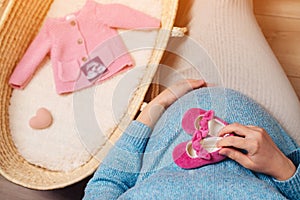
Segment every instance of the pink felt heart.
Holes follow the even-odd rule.
[[[51,113],[45,108],[41,108],[37,110],[36,116],[32,117],[29,122],[30,127],[34,129],[44,129],[48,127],[52,124],[52,120],[53,120]]]

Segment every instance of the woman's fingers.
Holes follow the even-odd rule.
[[[236,133],[232,136],[225,137],[217,143],[217,146],[221,148],[219,152],[221,154],[229,157],[248,169],[267,174],[279,180],[286,180],[292,176],[295,173],[296,169],[295,165],[281,152],[266,131],[262,128],[250,125],[246,126],[236,123],[227,126],[222,129],[218,135],[223,136],[228,133]],[[242,152],[242,150],[246,150],[246,152]]]
[[[218,142],[218,146],[221,147],[232,147],[237,148],[242,150],[246,150],[247,154],[252,156],[253,155],[258,152],[261,144],[262,137],[264,136],[264,130],[261,128],[253,126],[244,126],[240,124],[236,123],[227,126],[222,129],[219,134],[221,137],[228,133],[234,133],[235,135],[236,136],[225,137],[221,140]]]
[[[168,88],[173,94],[176,98],[178,98],[182,96],[186,93],[194,89],[201,88],[199,87],[204,87],[206,84],[204,80],[186,79],[188,80],[184,80],[180,81],[174,85]]]
[[[183,85],[187,84],[192,88],[194,89],[199,88],[205,85],[206,84],[204,80],[200,79],[202,80],[192,79],[188,79],[180,81],[179,81],[177,85]]]
[[[233,123],[233,124],[228,125],[223,128],[219,133],[219,136],[222,137],[229,133],[235,133],[237,135],[244,137],[248,134],[251,129],[251,128],[243,126],[243,125],[237,123]]]
[[[234,160],[242,165],[247,168],[250,168],[252,164],[251,158],[250,160],[249,157],[241,152],[241,151],[231,148],[222,148],[219,152],[219,154],[226,156],[233,160]]]
[[[189,79],[187,80],[183,80],[173,85],[165,90],[156,97],[148,104],[147,105],[139,115],[137,118],[137,120],[149,126],[149,127],[153,127],[159,118],[166,108],[179,98],[191,90],[206,86],[206,84],[203,80],[199,80]]]
[[[193,79],[189,79],[187,80],[194,90],[195,89],[202,87],[206,87],[207,84],[206,83],[204,80],[197,80]]]
[[[228,125],[225,127],[219,132],[219,136],[222,137],[227,134],[230,133],[234,133],[239,136],[243,137],[247,137],[245,136],[250,135],[256,132],[263,132],[264,130],[262,128],[251,125],[249,125],[245,126],[238,123],[235,123]]]
[[[232,147],[240,149],[244,149],[247,150],[248,145],[245,139],[241,137],[235,136],[227,136],[229,137],[225,137],[217,143],[217,146],[220,147]]]
[[[159,95],[156,98],[159,103],[160,104],[166,108],[179,98],[188,92],[194,89],[200,88],[201,87],[205,87],[206,85],[205,81],[201,80],[187,79],[188,80],[183,80],[171,86],[165,90]]]

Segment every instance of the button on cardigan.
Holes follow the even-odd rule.
[[[121,4],[100,4],[91,0],[87,0],[83,8],[77,12],[62,18],[47,18],[42,28],[27,50],[20,62],[19,62],[10,78],[9,83],[13,88],[18,88],[23,89],[30,80],[38,66],[49,52],[51,60],[56,88],[58,94],[73,92],[96,84],[110,77],[126,67],[133,67],[133,61],[116,29],[116,28],[129,29],[151,29],[160,27],[160,21],[155,18]],[[90,69],[96,73],[96,79],[88,79],[86,72]],[[97,69],[99,70],[97,75]]]

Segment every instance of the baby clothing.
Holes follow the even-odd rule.
[[[100,4],[92,0],[88,0],[83,8],[79,11],[62,18],[47,18],[43,26],[38,34],[27,50],[24,56],[18,64],[9,80],[9,84],[14,88],[24,88],[45,56],[50,52],[56,90],[59,94],[71,92],[87,87],[100,82],[115,74],[126,67],[133,66],[133,61],[126,48],[126,47],[116,29],[116,28],[129,29],[151,29],[160,27],[160,20],[133,9],[121,4]]]
[[[199,108],[191,108],[186,112],[182,118],[182,129],[188,134],[192,137],[187,141],[181,143],[176,146],[173,151],[173,158],[175,163],[180,167],[186,169],[191,169],[200,167],[209,164],[213,164],[222,161],[227,157],[219,154],[220,149],[216,145],[218,141],[223,138],[217,136],[220,130],[227,125],[227,123],[215,115],[213,110],[206,111]],[[225,136],[226,138],[229,134]]]
[[[86,187],[84,200],[143,199],[166,199],[179,200],[184,199],[188,200],[203,199],[275,199],[289,199],[296,200],[300,199],[300,148],[287,134],[273,117],[251,99],[238,92],[228,89],[211,87],[195,90],[180,98],[167,109],[156,124],[153,130],[138,121],[133,121],[128,127],[103,161]],[[177,145],[191,138],[182,127],[181,122],[185,112],[192,108],[200,108],[204,110],[214,110],[216,115],[230,124],[236,122],[246,125],[255,125],[265,129],[282,152],[290,158],[297,168],[296,172],[289,180],[279,181],[269,176],[246,169],[238,163],[229,158],[217,163],[193,169],[183,169],[175,164],[172,157],[172,152]]]

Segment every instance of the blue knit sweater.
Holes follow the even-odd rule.
[[[86,187],[84,200],[90,200],[97,199],[101,200],[126,199],[194,199],[273,199],[300,199],[300,148],[284,131],[276,121],[259,105],[249,98],[235,91],[222,88],[202,88],[189,93],[178,100],[166,110],[155,126],[153,130],[138,121],[133,121],[106,157]],[[190,135],[186,134],[181,127],[182,116],[188,109],[195,107],[207,110],[211,109],[215,111],[216,115],[229,123],[237,122],[246,125],[255,125],[264,128],[271,136],[282,152],[290,158],[296,166],[297,170],[293,177],[285,181],[278,181],[269,176],[248,170],[233,160],[227,159],[219,163],[213,164],[190,170],[181,169],[173,162],[172,153],[174,147],[180,143],[191,139]]]

